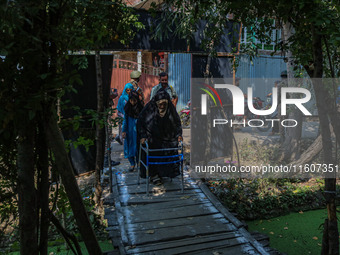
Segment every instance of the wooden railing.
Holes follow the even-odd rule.
[[[158,76],[157,75],[160,73],[164,71],[164,69],[159,67],[150,66],[150,65],[141,64],[136,63],[136,62],[118,59],[115,59],[113,62],[113,68],[120,69],[134,70],[138,70],[138,66],[140,65],[141,67],[141,72],[146,74]]]

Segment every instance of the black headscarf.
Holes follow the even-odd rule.
[[[131,117],[137,119],[144,106],[143,105],[139,97],[139,95],[136,91],[132,90],[129,95],[129,99],[126,104],[124,108],[126,114]],[[138,102],[134,105],[132,105],[129,100],[131,99],[134,99]]]
[[[147,138],[152,143],[157,143],[157,147],[158,146],[164,147],[162,145],[167,142],[172,142],[177,141],[178,137],[182,135],[182,129],[180,119],[175,107],[172,103],[169,95],[164,89],[160,89],[150,102],[146,105],[142,111],[139,116],[138,122],[139,138]],[[157,102],[163,99],[167,99],[168,103],[165,115],[161,117],[157,106]]]

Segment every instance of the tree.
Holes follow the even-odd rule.
[[[9,189],[5,191],[10,197],[10,201],[18,193],[20,241],[21,254],[47,254],[47,233],[50,220],[60,228],[49,207],[49,168],[60,175],[75,217],[81,235],[90,254],[102,254],[91,225],[79,191],[65,147],[64,141],[57,122],[56,103],[65,90],[71,87],[79,78],[75,73],[63,73],[63,67],[68,58],[68,51],[96,49],[100,48],[97,41],[92,39],[100,36],[102,43],[120,37],[121,41],[133,35],[131,27],[138,24],[136,17],[121,1],[57,1],[53,0],[35,1],[18,0],[20,1],[6,1],[0,4],[0,50],[1,59],[0,64],[1,75],[0,100],[1,105],[0,116],[1,127],[0,160],[0,177],[13,185],[13,192]],[[97,10],[101,15],[91,16],[88,12],[91,8]],[[86,29],[85,20],[92,25],[91,29]]]
[[[277,42],[277,46],[282,50],[289,50],[294,57],[296,66],[303,66],[310,77],[315,78],[312,82],[315,93],[318,112],[320,122],[323,152],[323,163],[334,164],[335,160],[333,156],[331,136],[329,125],[329,119],[336,136],[336,142],[340,143],[340,113],[336,110],[336,103],[324,103],[328,102],[335,102],[336,93],[334,87],[330,89],[324,84],[318,80],[340,69],[338,65],[335,69],[334,64],[339,62],[340,19],[339,14],[340,6],[338,2],[321,0],[315,1],[302,1],[298,0],[282,1],[267,0],[263,1],[220,1],[216,0],[188,2],[180,0],[167,0],[164,6],[163,10],[170,10],[168,17],[172,17],[176,25],[175,30],[180,34],[189,30],[196,31],[197,25],[200,19],[206,20],[209,27],[205,35],[206,40],[217,41],[228,13],[233,13],[235,19],[240,21],[246,27],[252,27],[258,39],[265,42],[271,40],[270,35],[272,28],[271,19],[274,18],[282,24],[290,23],[295,32],[290,35],[287,42]],[[325,222],[325,227],[323,247],[323,254],[339,254],[339,246],[335,204],[335,174],[327,174],[325,181],[325,196],[327,203],[328,218]],[[327,51],[329,61],[325,61],[324,56]],[[324,68],[330,68],[326,73]]]

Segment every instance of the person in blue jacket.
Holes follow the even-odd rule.
[[[129,99],[129,95],[132,90],[134,89],[133,84],[129,83],[127,83],[124,88],[123,92],[118,101],[117,110],[118,108],[118,114],[116,115],[122,119],[124,118],[124,114],[125,112],[124,108],[126,104]],[[123,144],[122,141],[123,140],[122,135],[122,123],[120,120],[119,125],[119,132],[115,139],[118,143],[122,145]]]
[[[132,90],[129,95],[129,99],[126,104],[124,108],[125,113],[123,122],[122,131],[123,131],[122,135],[125,140],[124,145],[124,157],[128,159],[130,163],[131,167],[130,167],[129,171],[133,171],[137,162],[137,130],[136,126],[138,117],[144,106],[139,96],[138,92]]]

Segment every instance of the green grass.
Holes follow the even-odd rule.
[[[73,253],[71,250],[67,250],[65,249],[65,245],[59,245],[57,246],[52,246],[48,248],[48,254],[51,255],[73,255]],[[99,244],[103,252],[106,251],[110,251],[114,249],[111,242],[107,241],[99,241]],[[83,255],[89,255],[89,254],[86,249],[84,242],[79,242],[81,249]],[[11,252],[13,253],[8,253],[11,255],[20,255],[20,252]]]
[[[318,255],[321,253],[322,234],[323,227],[319,225],[323,223],[327,216],[326,209],[325,209],[296,213],[292,213],[288,215],[278,217],[267,220],[262,220],[248,221],[249,231],[258,231],[269,236],[270,240],[270,246],[289,255],[313,254]]]

